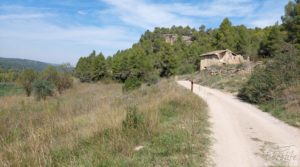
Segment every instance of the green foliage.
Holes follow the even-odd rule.
[[[92,62],[92,80],[94,81],[98,81],[105,77],[106,75],[107,77],[107,69],[104,55],[101,52],[100,54],[96,56]]]
[[[33,86],[34,94],[37,100],[46,100],[47,95],[48,96],[52,96],[54,92],[54,87],[49,81],[45,80],[36,80],[33,84]]]
[[[271,26],[270,31],[265,39],[261,42],[259,50],[259,55],[264,58],[269,57],[274,57],[274,55],[278,54],[285,51],[285,47],[286,45],[284,41],[285,37],[285,36],[284,32],[280,31],[281,27],[277,25],[276,25],[272,27]]]
[[[289,1],[285,8],[285,14],[282,18],[284,28],[285,28],[288,33],[288,42],[290,42],[296,44],[299,49],[300,47],[300,1],[298,0],[294,0],[296,1]]]
[[[273,100],[280,97],[281,90],[292,84],[296,84],[300,82],[300,58],[299,51],[292,49],[286,53],[281,53],[275,56],[274,59],[269,60],[265,66],[256,68],[252,74],[248,82],[242,88],[239,93],[239,97],[247,101],[254,103],[263,103],[267,101]]]
[[[59,79],[59,72],[52,66],[48,66],[41,74],[41,78],[44,80],[46,80],[54,85],[56,84]]]
[[[127,130],[128,129],[137,129],[143,127],[144,123],[144,118],[142,114],[138,111],[137,107],[133,106],[135,107],[129,107],[127,110],[127,114],[125,119],[122,124],[123,125],[123,129]]]
[[[9,83],[14,82],[18,79],[19,75],[19,71],[14,70],[10,69],[11,70],[1,69],[1,66],[0,68],[0,82]]]
[[[26,93],[27,96],[30,96],[33,88],[33,82],[37,79],[38,75],[39,74],[35,71],[31,69],[26,69],[28,70],[24,70],[21,74],[18,80],[19,80],[19,82],[24,89]]]
[[[141,85],[141,81],[136,77],[130,77],[128,78],[127,78],[123,86],[123,90],[126,91],[134,90],[135,89],[140,87]]]
[[[236,45],[236,40],[235,42],[236,36],[237,35],[234,31],[234,27],[233,29],[232,24],[228,18],[225,18],[221,24],[219,29],[217,30],[216,37],[216,44],[215,44],[218,49],[230,49],[234,51],[235,51]]]
[[[11,95],[20,94],[24,92],[22,87],[20,87],[17,85],[10,83],[0,83],[0,97],[3,96]]]
[[[48,66],[42,73],[41,75],[41,79],[48,81],[50,83],[55,86],[55,87],[60,94],[62,94],[63,91],[72,87],[73,83],[73,80],[70,74],[65,70],[63,72],[59,72],[57,69],[52,66]]]
[[[79,78],[81,82],[85,82],[98,81],[104,78],[108,75],[108,70],[106,61],[104,55],[101,53],[98,54],[100,55],[96,55],[96,52],[94,51],[87,57],[81,57],[78,62],[75,69],[75,76]]]
[[[244,87],[243,87],[239,93],[239,97],[243,99],[244,100],[251,102],[256,103],[262,102],[270,99],[271,98],[270,93],[275,87],[274,79],[269,70],[267,72],[265,68],[257,68],[253,73],[251,77]]]

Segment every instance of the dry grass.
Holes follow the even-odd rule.
[[[204,167],[208,163],[207,155],[209,144],[207,116],[205,104],[197,97],[168,81],[162,81],[158,85],[150,87],[143,87],[136,91],[124,94],[122,92],[120,84],[75,84],[74,88],[66,92],[63,96],[51,98],[45,101],[37,102],[32,98],[27,98],[23,96],[6,96],[0,98],[0,166],[154,166],[167,166],[171,165],[180,166],[199,165]],[[138,128],[126,129],[122,125],[129,107],[136,107],[138,112],[142,117],[141,124]],[[146,146],[143,150],[136,152],[133,148],[139,145]],[[164,145],[172,143],[168,148]]]

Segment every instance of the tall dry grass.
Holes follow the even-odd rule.
[[[202,148],[194,155],[201,154],[200,162],[206,165],[206,152],[208,148],[208,144],[207,115],[205,109],[205,104],[197,97],[195,97],[188,92],[167,81],[162,81],[158,85],[149,87],[143,86],[139,90],[128,93],[123,93],[120,84],[77,84],[62,96],[50,98],[46,101],[37,102],[32,98],[28,98],[24,96],[8,96],[0,98],[0,162],[1,166],[117,166],[148,166],[152,163],[151,158],[155,158],[158,164],[170,163],[170,157],[175,158],[174,162],[188,164],[190,162],[184,153],[176,152],[176,155],[171,155],[166,157],[156,153],[155,149],[160,149],[155,142],[160,142],[160,138],[156,140],[156,137],[158,137],[166,132],[171,132],[176,135],[185,136],[181,138],[187,139],[186,136],[196,135],[197,130],[198,139],[204,139],[188,145],[195,144]],[[124,130],[122,124],[130,107],[136,107],[139,113],[143,118],[141,127],[127,130]],[[164,106],[171,105],[172,112],[182,113],[171,121],[162,121],[163,116],[162,114]],[[134,146],[141,145],[147,146],[146,155],[140,154],[134,151]],[[184,140],[183,145],[185,145],[193,141]],[[195,106],[185,106],[185,103],[190,103]],[[178,103],[178,107],[172,108],[172,107]],[[196,125],[200,127],[188,127]],[[186,128],[184,132],[180,132],[184,128]],[[176,157],[177,154],[181,156]]]

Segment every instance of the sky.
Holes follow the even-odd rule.
[[[281,17],[284,13],[284,7],[288,2],[288,0],[0,0],[0,57],[32,59],[55,64],[68,63],[75,65],[80,57],[86,56],[94,50],[98,53],[101,52],[106,56],[110,56],[119,50],[129,48],[138,41],[140,37],[147,29],[152,30],[156,27],[170,27],[174,25],[188,26],[197,28],[204,24],[208,28],[214,28],[218,27],[222,20],[227,17],[232,21],[233,25],[238,25],[243,24],[250,28],[259,27],[264,27],[275,24]]]

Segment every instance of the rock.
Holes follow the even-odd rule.
[[[139,151],[143,149],[145,147],[143,146],[138,146],[134,148],[134,151]]]

